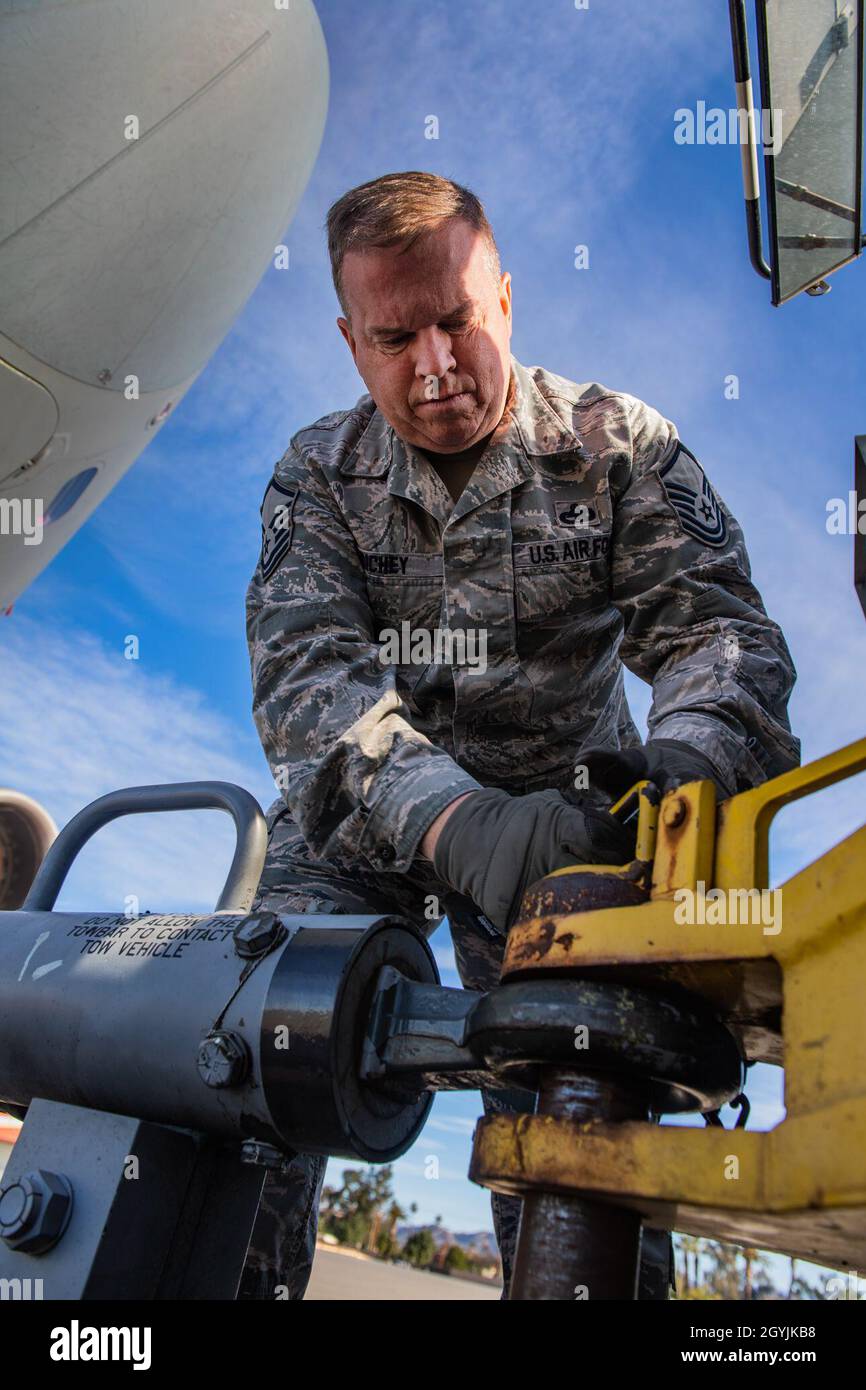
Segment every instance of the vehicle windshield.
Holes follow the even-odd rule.
[[[764,152],[770,156],[768,188],[774,273],[774,303],[781,303],[854,257],[861,244],[860,212],[862,0],[765,0],[762,10],[763,95],[772,123],[772,138],[768,138],[765,115]]]

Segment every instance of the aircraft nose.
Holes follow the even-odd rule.
[[[150,0],[144,12],[139,0],[107,0],[82,7],[35,2],[0,18],[3,71],[0,99],[0,332],[52,367],[78,380],[122,391],[126,374],[136,374],[142,393],[173,386],[193,375],[215,349],[272,258],[304,189],[320,145],[328,100],[328,66],[324,40],[312,0],[294,0],[284,11],[265,0]]]

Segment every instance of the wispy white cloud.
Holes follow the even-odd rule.
[[[466,1182],[466,1172],[443,1167],[438,1164],[434,1166],[424,1161],[420,1163],[415,1163],[408,1157],[404,1157],[395,1161],[395,1173],[401,1177],[408,1179],[421,1179],[427,1182],[462,1183]],[[430,1147],[423,1138],[417,1147],[422,1156],[426,1148]]]
[[[39,799],[61,826],[85,805],[104,793],[126,786],[202,780],[228,780],[252,790],[262,802],[272,798],[267,781],[253,759],[254,745],[250,739],[248,762],[240,753],[237,727],[209,707],[206,696],[172,677],[148,671],[145,663],[125,660],[122,649],[113,651],[87,632],[45,628],[25,619],[7,622],[3,635],[3,680],[0,686],[0,762],[5,783]],[[141,910],[208,911],[213,905],[230,861],[234,833],[230,818],[214,811],[128,817],[100,831],[83,851],[58,905],[121,912],[127,895],[138,896]]]
[[[447,1133],[472,1137],[476,1121],[468,1117],[452,1115],[435,1114],[428,1122],[428,1127]]]

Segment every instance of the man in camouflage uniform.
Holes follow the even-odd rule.
[[[785,710],[795,673],[782,633],[770,619],[752,582],[742,532],[668,419],[630,395],[523,366],[510,354],[511,294],[483,208],[469,191],[429,173],[389,175],[346,194],[329,213],[329,249],[343,316],[337,321],[370,394],[296,434],[276,469],[262,506],[262,553],[246,599],[256,725],[281,795],[268,812],[269,848],[255,907],[287,912],[400,913],[429,935],[447,914],[463,986],[485,990],[496,984],[506,934],[527,883],[565,863],[626,861],[621,829],[600,807],[647,772],[661,785],[710,777],[727,796],[790,769],[800,758]],[[302,1297],[312,1261],[324,1159],[299,1155],[284,1178],[269,1176],[240,1289],[241,1298]],[[653,686],[648,744],[642,745],[624,696],[623,664]],[[493,1194],[494,1222],[508,1285],[520,1203]],[[485,1109],[531,1109],[532,1097],[518,1091],[485,1094]],[[456,639],[444,661],[426,639],[438,632]],[[595,804],[574,794],[588,770]]]

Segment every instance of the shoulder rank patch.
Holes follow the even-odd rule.
[[[720,503],[699,463],[685,446],[679,443],[673,457],[658,470],[666,494],[687,534],[705,545],[720,547],[726,543],[728,531],[726,518]]]
[[[293,511],[299,488],[284,485],[272,479],[263,501],[261,511],[262,535],[261,562],[262,577],[267,580],[291,547],[293,528]]]

